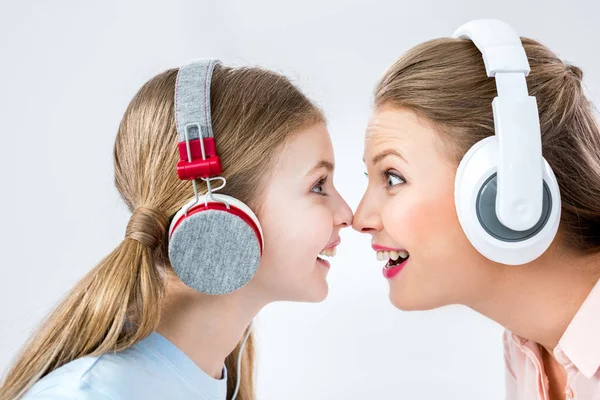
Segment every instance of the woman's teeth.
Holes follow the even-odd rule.
[[[333,248],[323,250],[318,254],[329,257],[333,257],[336,255],[337,251],[337,247],[333,247]]]
[[[408,252],[404,251],[377,251],[377,260],[380,261],[384,261],[392,259],[390,260],[396,261],[400,258],[404,258],[402,259],[408,258],[409,254]]]

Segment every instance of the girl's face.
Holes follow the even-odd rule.
[[[353,226],[355,230],[372,235],[373,248],[380,251],[377,255],[390,286],[390,300],[398,308],[406,310],[429,309],[449,304],[458,303],[472,306],[485,296],[486,291],[502,269],[478,253],[465,236],[459,223],[454,204],[454,181],[457,165],[445,154],[440,136],[431,125],[411,111],[388,106],[384,106],[374,111],[366,131],[364,159],[368,174],[368,187],[355,214]],[[390,258],[398,258],[393,263]]]
[[[263,293],[267,293],[272,300],[319,302],[326,298],[328,291],[326,277],[331,265],[326,260],[340,242],[339,230],[352,224],[352,211],[333,186],[334,158],[332,145],[326,126],[322,124],[318,124],[296,134],[281,151],[275,164],[274,171],[266,184],[258,217],[263,228],[265,243],[264,251],[257,274],[253,280],[254,287]],[[328,255],[319,255],[325,251]]]

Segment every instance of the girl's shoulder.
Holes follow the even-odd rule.
[[[53,371],[40,380],[28,391],[23,400],[75,399],[80,400],[114,400],[139,398],[139,390],[132,393],[132,388],[157,378],[151,371],[158,364],[143,346],[135,345],[121,352],[106,353],[98,356],[87,356],[70,362]]]
[[[23,400],[52,400],[56,399],[79,400],[121,400],[184,399],[194,398],[204,400],[225,400],[226,390],[226,370],[224,369],[224,379],[220,380],[213,379],[200,370],[184,353],[157,333],[153,334],[121,352],[111,352],[96,356],[87,356],[70,362],[55,370],[40,380],[28,391]]]
[[[37,382],[29,390],[22,398],[24,400],[51,400],[55,399],[78,400],[116,400],[111,397],[106,395],[91,385],[86,379],[86,374],[91,371],[102,356],[86,357],[72,361],[53,371]]]

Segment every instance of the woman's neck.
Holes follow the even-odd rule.
[[[600,277],[600,255],[584,257],[572,255],[554,248],[529,264],[520,266],[501,266],[494,283],[487,289],[485,298],[469,306],[480,313],[494,320],[509,330],[524,338],[540,344],[548,350],[551,354],[571,321]]]
[[[253,293],[252,288],[247,286],[233,293],[227,295],[213,296],[201,294],[183,284],[177,277],[169,277],[166,289],[166,296],[162,312],[161,321],[156,331],[173,343],[187,355],[198,367],[211,376],[218,379],[222,378],[222,370],[225,359],[235,348],[242,338],[246,329],[257,314],[268,302],[257,293]]]

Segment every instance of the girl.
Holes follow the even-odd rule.
[[[268,303],[280,300],[314,302],[325,300],[328,288],[326,280],[329,264],[318,254],[335,255],[340,229],[351,224],[352,212],[333,186],[334,159],[331,143],[322,112],[283,76],[258,68],[230,68],[214,62],[214,71],[206,80],[209,126],[212,130],[227,184],[220,193],[236,197],[256,212],[264,237],[264,248],[256,274],[247,284],[227,294],[211,295],[192,289],[174,270],[170,262],[169,227],[174,216],[194,195],[191,183],[178,179],[176,168],[179,160],[176,115],[175,90],[201,90],[178,79],[178,69],[172,69],[158,75],[143,85],[126,110],[118,131],[114,148],[115,183],[123,199],[133,214],[126,230],[125,239],[76,285],[26,345],[7,375],[0,390],[1,399],[103,399],[231,399],[237,379],[242,378],[237,399],[253,400],[252,337],[248,338],[241,371],[235,363],[241,353],[240,340],[259,311]],[[196,267],[209,275],[217,266],[208,261]],[[202,191],[207,192],[206,180],[198,181]],[[241,257],[237,262],[243,264],[251,262]]]
[[[470,147],[495,132],[491,101],[497,96],[496,82],[487,75],[481,53],[472,41],[454,38],[432,40],[414,47],[396,61],[380,80],[375,89],[374,109],[366,132],[364,153],[369,185],[356,212],[353,226],[357,230],[371,235],[373,247],[380,260],[389,260],[383,272],[389,282],[391,302],[401,310],[425,310],[452,304],[463,304],[503,325],[507,330],[504,336],[506,363],[507,398],[514,399],[600,399],[600,209],[600,132],[590,103],[583,93],[581,69],[562,61],[545,46],[525,37],[522,42],[531,70],[526,80],[529,95],[537,98],[543,155],[556,175],[562,199],[562,214],[557,235],[542,255],[519,266],[492,261],[477,251],[464,233],[457,214],[455,200],[455,179],[460,161]]]

